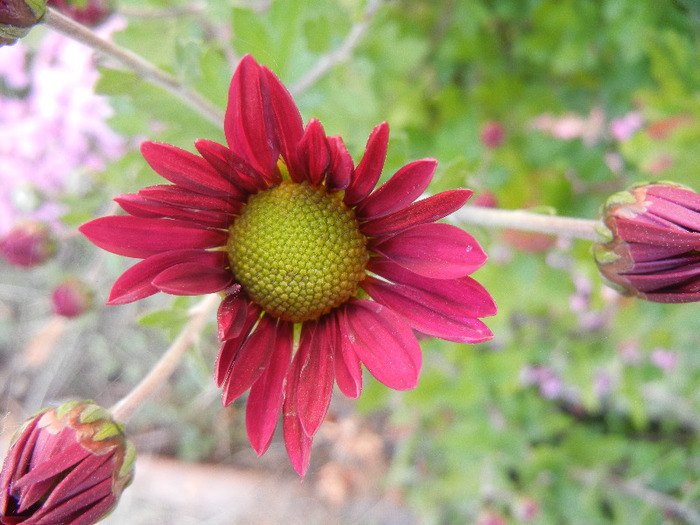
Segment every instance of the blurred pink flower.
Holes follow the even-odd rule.
[[[621,142],[629,139],[641,128],[644,123],[644,117],[639,111],[632,111],[622,116],[611,120],[610,125],[610,133],[614,139]]]
[[[59,193],[66,190],[77,175],[102,170],[109,161],[122,155],[126,147],[125,139],[111,130],[106,121],[113,113],[105,98],[94,94],[94,87],[98,77],[91,49],[56,33],[49,33],[39,45],[36,53],[32,53],[21,43],[0,49],[0,78],[12,92],[0,92],[0,164],[4,167],[0,172],[0,234],[4,233],[20,218],[39,218],[53,222],[61,215],[62,209],[52,199]],[[114,31],[121,22],[112,20],[98,31],[104,34]]]
[[[605,122],[605,116],[603,110],[598,107],[593,107],[587,117],[572,113],[559,117],[555,117],[548,113],[537,116],[532,122],[532,127],[538,131],[547,132],[555,138],[562,140],[572,140],[577,138],[581,138],[585,146],[592,146],[596,144],[602,135]]]
[[[660,348],[655,348],[650,355],[650,360],[653,365],[665,372],[669,372],[677,365],[677,355],[672,351]]]

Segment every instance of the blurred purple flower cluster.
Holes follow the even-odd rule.
[[[48,222],[55,225],[63,210],[54,198],[63,191],[74,189],[83,175],[102,170],[109,161],[122,155],[126,146],[125,139],[110,129],[106,121],[113,113],[105,98],[94,94],[94,87],[98,77],[93,52],[85,46],[55,33],[48,33],[33,51],[22,43],[0,49],[0,183],[0,235],[6,233],[17,220],[31,218]],[[114,31],[121,22],[111,19],[97,31],[104,35]]]

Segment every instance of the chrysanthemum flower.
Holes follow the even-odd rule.
[[[225,406],[249,390],[245,422],[251,443],[260,456],[268,449],[281,412],[285,443],[294,468],[303,476],[308,466],[312,439],[327,412],[334,383],[351,399],[360,395],[362,381],[361,362],[381,383],[398,390],[415,388],[421,366],[421,352],[413,330],[452,341],[467,343],[481,342],[493,336],[479,318],[496,314],[496,306],[487,291],[469,276],[486,261],[486,255],[472,236],[453,226],[435,222],[463,206],[473,192],[461,188],[416,201],[430,183],[437,162],[430,158],[407,164],[374,192],[385,162],[389,126],[383,122],[371,132],[363,158],[356,167],[340,137],[327,137],[319,121],[312,119],[305,127],[290,94],[271,71],[246,55],[233,75],[224,126],[228,147],[201,139],[194,144],[201,157],[166,144],[144,143],[141,151],[153,169],[174,184],[149,187],[115,199],[130,216],[104,217],[86,224],[80,229],[95,244],[117,254],[144,259],[125,272],[114,285],[108,304],[128,303],[162,291],[180,296],[224,292],[218,315],[219,337],[223,342],[215,368],[216,382],[222,387]]]

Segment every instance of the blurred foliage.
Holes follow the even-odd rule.
[[[651,0],[440,0],[396,0],[380,6],[352,54],[300,91],[313,67],[340,47],[363,19],[369,3],[357,0],[211,1],[117,0],[117,10],[127,16],[128,26],[116,35],[116,41],[148,58],[224,110],[236,57],[248,52],[273,69],[293,91],[305,120],[318,117],[329,134],[341,134],[357,161],[372,127],[386,119],[392,128],[385,178],[408,161],[429,156],[441,161],[431,191],[463,186],[492,194],[502,208],[553,207],[559,214],[593,218],[607,195],[640,180],[673,180],[700,188],[696,167],[700,164],[700,6],[693,0],[658,2]],[[622,298],[602,287],[586,244],[464,226],[486,247],[491,261],[475,275],[498,301],[500,315],[486,321],[496,335],[491,342],[470,347],[436,340],[424,340],[424,372],[417,390],[397,395],[369,378],[358,407],[390,414],[393,462],[387,483],[400,489],[423,523],[474,523],[488,513],[510,523],[567,524],[624,524],[699,523],[700,502],[700,306],[647,304]],[[196,137],[224,141],[223,132],[171,96],[106,63],[98,86],[114,106],[113,128],[132,138],[164,141],[191,150]],[[90,194],[70,200],[72,225],[105,211],[109,197],[160,182],[135,149],[96,178]],[[176,450],[187,459],[215,458],[211,419],[191,407],[180,414],[181,440]],[[209,388],[205,401],[217,405],[207,380],[214,358],[193,353],[193,371],[178,379],[183,400]],[[142,325],[174,337],[191,300],[179,300],[140,319]],[[503,144],[488,148],[479,137],[485,123],[497,122],[505,132]],[[613,122],[631,113],[639,116],[639,125],[616,135]],[[114,256],[109,269],[113,278],[129,264]],[[172,414],[151,411],[151,423],[172,421]]]

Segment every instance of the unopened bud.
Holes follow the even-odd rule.
[[[23,222],[18,224],[0,239],[0,253],[13,265],[24,267],[30,267],[42,264],[55,252],[56,246],[50,234],[48,227],[42,223],[32,222]]]
[[[114,421],[106,410],[90,402],[70,402],[53,409],[44,409],[28,420],[16,435],[5,459],[0,477],[0,523],[10,525],[29,523],[39,525],[73,524],[90,525],[104,517],[116,504],[122,492],[132,480],[135,455],[133,446],[124,434],[122,426]]]
[[[700,195],[687,187],[672,183],[660,182],[640,185],[611,196],[604,206],[602,220],[598,230],[600,240],[594,246],[593,253],[601,273],[610,285],[622,293],[655,302],[667,303],[700,302]]]
[[[52,293],[52,305],[54,313],[64,317],[71,318],[79,316],[86,312],[92,306],[93,300],[93,294],[91,289],[84,283],[76,279],[69,279],[56,286]]]
[[[46,0],[2,0],[0,3],[0,47],[6,45],[12,45],[19,39],[27,35],[33,26],[41,22],[46,11]]]

